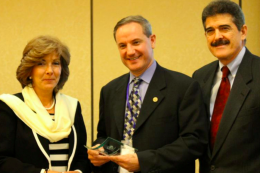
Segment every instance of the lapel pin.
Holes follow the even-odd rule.
[[[153,102],[157,102],[158,100],[157,96],[156,98],[155,96],[153,99]]]

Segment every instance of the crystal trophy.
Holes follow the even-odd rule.
[[[121,149],[126,148],[133,150],[135,152],[138,150],[134,148],[114,139],[110,137],[108,137],[105,141],[98,146],[96,147],[87,147],[88,149],[95,150],[99,150],[99,153],[102,155],[111,156],[116,155],[120,155],[121,151]]]

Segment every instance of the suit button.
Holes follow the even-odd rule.
[[[213,165],[211,165],[211,171],[214,171],[215,170],[215,166]]]

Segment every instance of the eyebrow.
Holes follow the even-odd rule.
[[[226,24],[222,25],[221,25],[216,28],[225,27],[232,27],[230,25]],[[214,27],[209,27],[205,29],[205,30],[213,28]]]
[[[54,61],[58,60],[61,61],[61,58],[59,57],[55,58],[52,60]],[[46,61],[43,57],[41,60],[42,61]]]
[[[137,38],[135,39],[133,39],[132,42],[137,41],[141,41],[143,39]]]
[[[61,58],[57,57],[59,58],[52,59],[55,60],[61,60]]]
[[[230,25],[226,24],[225,25],[221,25],[218,27],[232,27]]]

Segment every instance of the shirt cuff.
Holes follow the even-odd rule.
[[[82,173],[82,171],[80,170],[74,170],[80,173]]]

